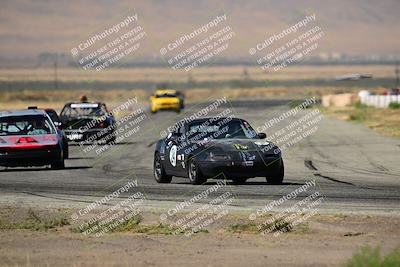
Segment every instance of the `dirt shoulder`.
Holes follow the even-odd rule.
[[[356,123],[360,123],[378,132],[387,136],[393,137],[400,138],[400,109],[385,109],[381,108],[367,107],[359,104],[352,107],[336,107],[324,108],[320,107],[324,113],[328,115],[336,118],[341,120],[350,121]]]
[[[207,229],[188,236],[182,233],[176,235],[167,230],[160,221],[160,214],[153,212],[140,213],[140,222],[133,222],[129,225],[116,231],[97,237],[93,234],[86,235],[76,230],[77,222],[71,222],[70,215],[75,211],[66,209],[48,210],[37,210],[6,207],[0,210],[0,266],[200,266],[342,266],[362,247],[368,245],[372,247],[380,246],[383,255],[400,246],[400,218],[388,216],[346,215],[315,215],[302,224],[295,227],[289,231],[276,236],[273,232],[262,235],[243,213],[230,213],[211,225]]]

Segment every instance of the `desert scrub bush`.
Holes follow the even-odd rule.
[[[294,229],[291,223],[281,218],[277,218],[279,219],[273,219],[272,221],[268,220],[261,224],[257,225],[255,223],[237,224],[230,225],[228,228],[228,232],[235,233],[273,233],[278,232],[283,233],[288,232],[292,232]]]
[[[367,105],[362,103],[359,101],[358,101],[353,104],[354,108],[359,109],[364,109],[368,107]]]
[[[37,215],[33,210],[29,210],[27,218],[26,218],[21,221],[15,222],[5,219],[0,219],[0,230],[11,230],[22,229],[36,231],[45,231],[70,224],[68,220],[63,216],[59,216],[52,218],[42,218]]]
[[[236,223],[238,224],[233,224],[228,227],[228,232],[237,233],[260,233],[260,231],[255,223],[248,223],[244,224]]]
[[[116,220],[109,221],[105,222],[99,221],[98,220],[91,222],[86,222],[77,227],[73,228],[72,227],[72,232],[90,234],[94,234],[104,232],[125,232],[130,231],[138,227],[138,226],[141,221],[141,217],[139,216],[134,216],[122,222],[122,223]]]
[[[382,257],[381,252],[379,247],[372,248],[368,246],[361,248],[361,250],[353,255],[353,257],[347,262],[346,266],[349,267],[395,267],[400,266],[400,249],[396,249],[391,252],[385,256]]]
[[[304,102],[304,100],[294,100],[288,103],[289,108],[291,108],[292,109],[297,107],[303,104]],[[305,106],[300,106],[304,109],[308,109],[313,107],[315,105],[303,105]]]
[[[391,109],[399,109],[400,107],[400,103],[396,102],[390,102],[388,107]]]
[[[160,234],[164,235],[183,234],[187,232],[171,226],[167,224],[160,223],[152,224],[141,224],[141,217],[138,215],[130,218],[122,222],[118,220],[112,220],[108,222],[104,223],[97,221],[81,224],[80,226],[70,229],[76,233],[82,233],[86,235],[91,234],[99,234],[110,233],[125,232],[147,234]],[[207,232],[205,231],[198,231],[201,232]]]

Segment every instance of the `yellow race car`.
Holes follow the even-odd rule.
[[[160,110],[174,110],[178,112],[180,112],[184,105],[183,103],[183,99],[180,93],[175,90],[167,89],[159,89],[150,97],[151,105],[151,113],[155,113]]]

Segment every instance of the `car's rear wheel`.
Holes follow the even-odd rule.
[[[166,173],[161,161],[161,157],[160,157],[159,153],[156,153],[154,157],[154,174],[155,180],[159,183],[170,183],[172,179],[172,176],[168,175]]]
[[[63,152],[65,159],[68,159],[69,157],[69,148],[67,147],[66,146],[63,150]]]
[[[273,184],[281,184],[283,180],[284,176],[284,164],[282,159],[280,159],[281,163],[279,168],[278,169],[273,171],[266,179],[268,183]]]
[[[52,163],[51,164],[51,169],[56,170],[64,169],[65,167],[65,165],[64,158],[61,159]]]
[[[189,159],[188,170],[188,176],[191,184],[196,185],[202,184],[206,182],[208,180],[202,174],[198,165],[195,159],[193,157]]]
[[[69,149],[68,142],[65,138],[65,140],[63,140],[63,153],[64,159],[68,159],[69,157]]]

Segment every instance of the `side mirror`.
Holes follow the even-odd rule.
[[[264,139],[268,136],[266,134],[261,132],[262,133],[258,133],[257,135],[260,139]]]

